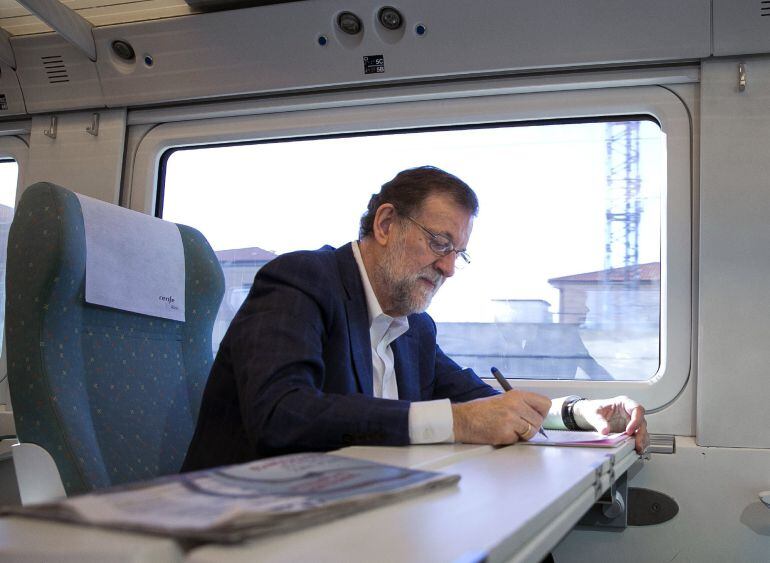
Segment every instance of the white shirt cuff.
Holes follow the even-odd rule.
[[[412,402],[409,409],[409,435],[411,444],[444,443],[454,442],[452,409],[449,399],[428,401]]]
[[[547,415],[543,422],[543,427],[546,429],[561,430],[567,430],[566,426],[563,421],[561,412],[563,404],[568,397],[559,397],[561,398],[552,399],[551,406]]]

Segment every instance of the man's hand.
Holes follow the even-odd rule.
[[[574,412],[577,423],[583,428],[585,422],[604,435],[613,432],[624,432],[630,436],[635,436],[636,451],[642,455],[649,446],[649,438],[646,421],[644,415],[644,409],[641,405],[625,396],[618,396],[610,399],[588,400],[582,400],[577,402],[574,407]]]
[[[452,404],[454,439],[459,442],[498,445],[511,444],[521,440],[528,440],[536,434],[549,410],[551,403],[549,398],[535,393],[512,390],[499,395],[475,400],[464,403]]]

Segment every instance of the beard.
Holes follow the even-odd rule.
[[[391,303],[393,316],[406,316],[411,314],[424,312],[430,304],[433,297],[443,283],[445,277],[430,264],[416,273],[410,274],[403,272],[404,266],[407,263],[405,237],[400,237],[386,253],[378,266],[376,274],[379,278],[380,286],[388,289]]]

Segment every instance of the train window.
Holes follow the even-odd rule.
[[[17,187],[18,169],[18,165],[15,160],[7,159],[0,159],[0,268],[2,271],[0,278],[0,335],[3,334],[2,330],[4,322],[5,302],[5,272],[6,266],[8,234],[13,217]]]
[[[509,377],[544,380],[645,381],[657,375],[661,362],[661,238],[667,178],[666,135],[654,118],[634,116],[609,120],[567,120],[291,140],[171,150],[165,156],[161,213],[165,219],[188,224],[201,230],[214,247],[225,272],[227,289],[215,327],[214,348],[245,297],[256,270],[278,254],[330,244],[338,246],[357,237],[358,222],[371,194],[401,169],[426,164],[439,166],[466,180],[479,195],[480,209],[468,250],[473,262],[445,284],[428,310],[437,323],[440,345],[453,359],[485,375],[494,364]]]

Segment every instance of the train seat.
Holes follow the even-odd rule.
[[[212,361],[211,330],[225,288],[222,270],[210,245],[199,231],[187,226],[177,225],[182,242],[184,268],[185,322],[179,322],[85,302],[86,250],[83,209],[76,193],[49,183],[37,183],[23,192],[9,233],[6,299],[6,333],[9,384],[19,445],[12,449],[22,503],[28,504],[179,471],[194,429],[202,393]],[[125,232],[125,236],[137,238],[136,244],[148,244],[138,232]],[[120,213],[130,214],[135,212],[116,207]]]

